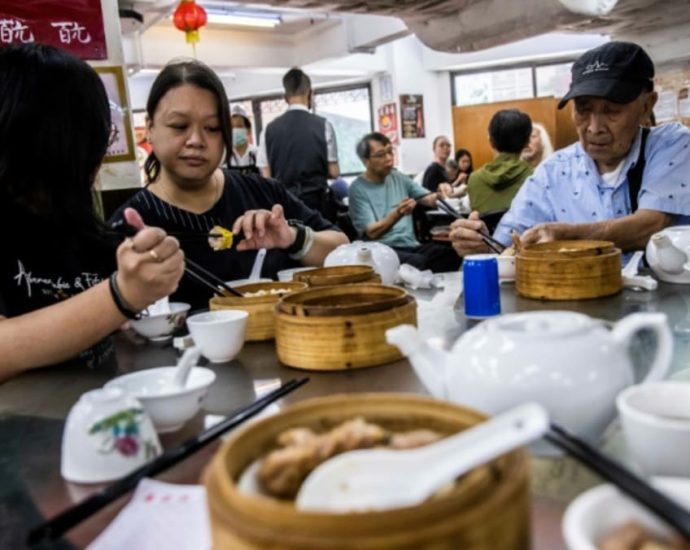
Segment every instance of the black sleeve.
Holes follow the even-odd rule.
[[[0,292],[0,315],[6,317],[8,316],[8,311],[2,294]]]
[[[423,186],[430,191],[435,192],[439,184],[448,181],[448,176],[445,170],[434,161],[426,170],[423,177]]]

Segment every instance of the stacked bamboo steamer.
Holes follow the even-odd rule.
[[[249,312],[247,323],[245,341],[260,341],[273,339],[275,334],[275,307],[282,296],[308,288],[305,282],[260,282],[241,285],[235,288],[240,292],[250,294],[264,292],[266,293],[261,295],[240,297],[232,295],[216,296],[210,299],[209,310],[234,309],[240,309]]]
[[[400,324],[416,324],[416,301],[404,289],[374,284],[347,284],[339,286],[316,287],[284,297],[276,306],[276,349],[279,360],[286,365],[307,370],[340,370],[372,366],[386,363],[402,358],[400,351],[386,342],[385,335],[386,330]]]
[[[280,550],[353,549],[363,550],[432,549],[497,550],[520,550],[529,548],[529,462],[525,450],[512,451],[460,478],[448,493],[415,506],[379,512],[335,514],[298,511],[291,501],[244,493],[238,489],[237,481],[248,466],[274,448],[277,435],[288,429],[304,426],[320,433],[358,415],[393,432],[425,428],[449,435],[482,421],[485,417],[475,411],[425,397],[406,394],[376,394],[338,395],[304,401],[266,419],[253,423],[237,434],[220,449],[203,474],[203,482],[207,488],[214,549],[220,550],[255,550],[269,548]]]
[[[298,281],[303,282],[312,287],[328,286],[359,283],[381,283],[381,278],[372,267],[367,265],[343,265],[311,269],[307,271],[297,272],[293,274],[293,281]]]
[[[603,297],[617,293],[622,289],[621,260],[621,252],[612,242],[589,240],[562,240],[523,246],[516,253],[516,291],[524,297],[551,300],[573,300]]]

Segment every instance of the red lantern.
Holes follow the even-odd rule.
[[[197,5],[194,0],[182,0],[173,15],[173,21],[176,28],[186,33],[186,42],[194,44],[199,41],[199,29],[205,25],[207,21],[207,14],[203,7]]]

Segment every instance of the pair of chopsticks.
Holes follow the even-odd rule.
[[[272,403],[308,382],[308,377],[298,380],[291,380],[249,405],[233,411],[224,420],[185,442],[178,447],[167,451],[154,460],[78,504],[64,511],[54,518],[31,529],[27,538],[27,544],[35,544],[45,539],[54,540],[134,488],[145,477],[152,477],[166,470],[194,453],[229,430],[236,427],[255,415]]]
[[[487,233],[479,231],[480,236],[486,245],[497,254],[501,254],[507,247]],[[437,204],[440,209],[457,219],[464,219],[464,217],[449,203],[442,197],[438,195]]]
[[[185,257],[185,273],[199,282],[211,289],[215,294],[220,294],[219,289],[221,288],[233,295],[239,297],[244,297],[243,293],[228,285],[213,273],[207,270],[199,264],[193,261],[189,257]]]
[[[224,236],[219,233],[187,232],[180,231],[165,231],[169,235],[184,240],[207,240],[210,238],[216,238],[220,239]],[[127,237],[132,237],[136,234],[137,230],[133,227],[123,221],[116,221],[112,226],[115,234],[129,236]]]
[[[243,297],[242,293],[227,284],[217,276],[189,258],[185,256],[185,274],[211,289],[216,294],[221,294],[220,289],[222,289],[237,297]],[[112,226],[117,235],[131,237],[137,233],[137,229],[124,222],[118,222]],[[169,235],[178,237],[182,235],[193,236],[196,238],[223,237],[215,233],[206,234],[200,233],[168,233]]]
[[[579,438],[570,433],[562,427],[552,423],[550,429],[544,437],[548,442],[560,448],[603,478],[615,484],[618,488],[657,515],[678,531],[686,540],[690,541],[690,513],[681,506],[620,464]]]

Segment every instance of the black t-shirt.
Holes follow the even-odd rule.
[[[307,207],[283,186],[272,180],[254,175],[244,175],[232,170],[224,170],[225,183],[222,195],[210,210],[202,214],[197,214],[181,209],[162,200],[147,189],[143,189],[135,195],[112,216],[110,223],[120,221],[125,207],[132,207],[139,212],[147,225],[157,226],[171,232],[196,232],[206,235],[215,224],[230,229],[235,222],[246,210],[261,209],[270,210],[274,204],[282,204],[287,219],[298,219],[316,231],[337,228],[324,219],[319,213]],[[234,246],[231,250],[214,251],[205,239],[190,239],[180,238],[180,244],[186,256],[224,280],[242,279],[249,276],[256,254],[255,250],[238,252]],[[185,276],[180,282],[178,290],[171,296],[171,300],[189,303],[194,308],[206,308],[213,292],[195,279]],[[261,276],[275,278],[279,270],[301,265],[282,250],[269,250],[266,255]]]
[[[115,250],[117,243],[107,243],[90,232],[67,229],[33,214],[18,206],[3,200],[0,206],[0,284],[0,314],[9,317],[14,317],[55,304],[88,289],[108,277],[116,268]],[[103,342],[80,354],[80,359],[93,367],[112,351],[109,342]]]
[[[432,162],[427,168],[424,173],[422,186],[434,193],[440,183],[448,182],[449,177],[446,170],[441,165],[436,162]]]

